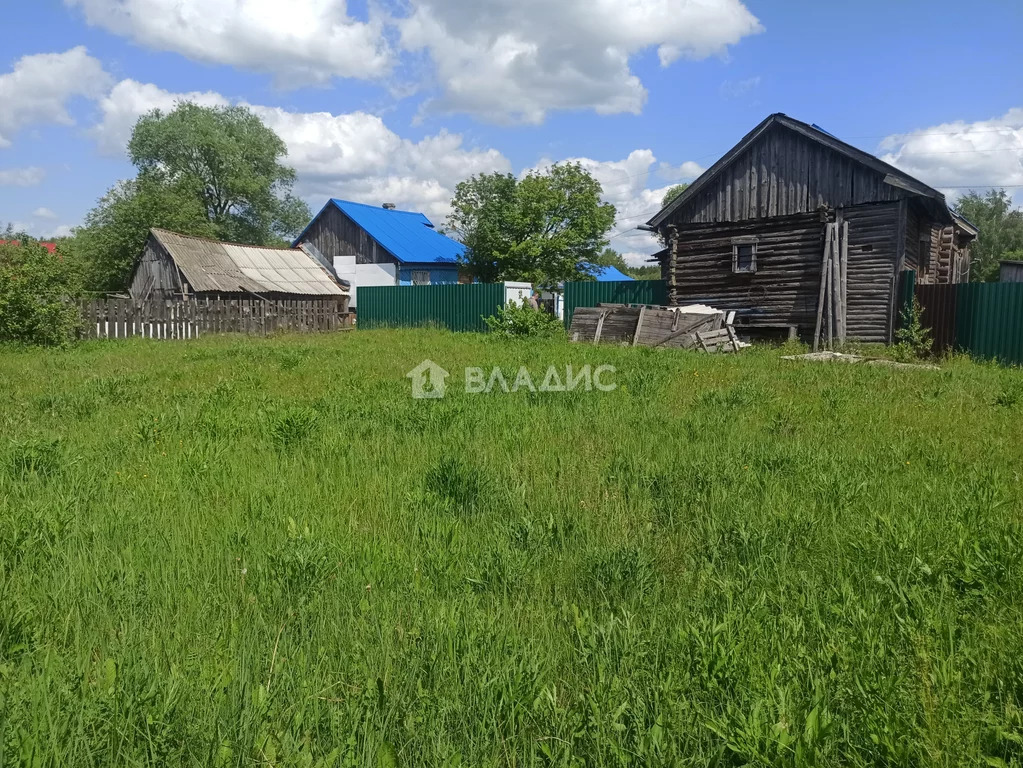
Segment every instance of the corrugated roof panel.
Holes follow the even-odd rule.
[[[346,293],[324,269],[301,249],[274,249],[223,243],[181,235],[164,230],[153,229],[152,233],[171,256],[188,281],[193,291],[232,293],[243,292],[256,293],[275,292],[308,295],[342,295]]]
[[[459,258],[465,251],[464,245],[437,232],[427,217],[420,213],[388,209],[335,199],[332,203],[361,227],[400,262],[417,263],[457,264]]]

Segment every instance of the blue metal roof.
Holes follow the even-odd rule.
[[[430,264],[456,264],[459,258],[465,251],[464,245],[437,232],[428,218],[421,213],[396,210],[336,199],[330,202],[367,232],[374,240],[401,263]]]
[[[591,272],[598,282],[627,281],[631,281],[635,279],[628,276],[615,267],[611,266],[598,267]]]

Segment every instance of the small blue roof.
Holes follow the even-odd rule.
[[[437,232],[428,218],[421,213],[397,210],[336,199],[332,199],[328,204],[336,207],[363,229],[382,247],[401,263],[426,264],[457,264],[459,258],[465,251],[464,245]]]
[[[631,281],[635,279],[630,277],[622,272],[614,266],[596,267],[591,273],[598,282],[627,281]]]

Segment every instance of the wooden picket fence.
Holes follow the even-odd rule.
[[[242,333],[254,335],[266,335],[279,332],[312,332],[351,329],[353,316],[347,311],[347,299],[281,300],[229,300],[201,298],[185,300],[148,300],[140,303],[130,299],[109,298],[81,301],[82,335],[86,338],[125,338],[137,336],[158,339],[194,339],[206,334],[229,333]]]

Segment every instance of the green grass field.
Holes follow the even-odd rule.
[[[212,338],[194,342],[97,342],[64,351],[0,351],[0,766],[739,766],[1023,766],[1023,372],[955,360],[939,371],[785,362],[770,348],[715,358],[686,352],[495,340],[423,329],[270,339]],[[467,395],[458,383],[443,401],[413,401],[405,374],[426,356],[447,368],[609,364],[617,366],[616,391]]]

